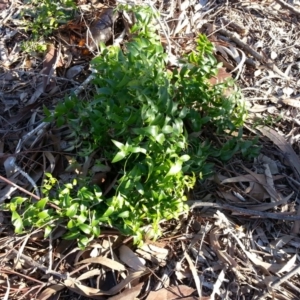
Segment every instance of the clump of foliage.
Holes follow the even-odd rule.
[[[64,24],[68,21],[72,19],[76,10],[76,6],[74,0],[59,0],[55,1],[47,0],[28,0],[24,3],[30,5],[30,8],[25,9],[22,11],[22,15],[27,18],[30,16],[31,20],[27,19],[25,21],[26,30],[31,31],[34,37],[37,38],[41,36],[45,37],[52,33],[59,25]]]
[[[35,53],[44,54],[44,53],[47,49],[47,45],[44,41],[40,41],[26,40],[28,41],[23,41],[21,44],[21,48],[24,53],[26,53],[31,54],[31,55]]]
[[[42,199],[38,201],[32,201],[23,197],[16,197],[12,199],[10,203],[6,205],[12,213],[12,222],[15,228],[15,233],[23,233],[28,228],[33,226],[37,228],[44,227],[45,233],[45,237],[49,235],[53,229],[66,224],[67,233],[64,236],[65,239],[78,239],[78,245],[83,249],[94,237],[98,237],[100,233],[99,223],[104,222],[108,223],[107,213],[105,211],[105,206],[98,205],[103,201],[101,190],[96,186],[90,189],[86,187],[79,187],[76,180],[61,187],[56,179],[50,174],[46,174],[46,179],[44,180],[42,189],[43,195]]]
[[[13,212],[13,219],[20,232],[30,225],[39,226],[47,226],[47,234],[58,223],[68,220],[66,238],[77,238],[82,248],[99,233],[98,227],[103,223],[113,225],[126,234],[134,235],[135,242],[142,242],[144,224],[152,224],[152,229],[147,234],[152,238],[156,238],[160,235],[159,222],[163,219],[175,218],[188,207],[185,204],[187,190],[193,188],[197,177],[201,178],[211,172],[213,166],[206,161],[210,155],[222,160],[228,159],[239,150],[246,155],[250,153],[251,142],[244,142],[239,138],[230,137],[225,144],[217,146],[206,140],[202,140],[198,133],[209,127],[218,135],[224,135],[225,131],[233,132],[241,127],[246,113],[241,97],[232,81],[212,86],[208,81],[212,76],[216,75],[219,67],[213,55],[213,47],[204,35],[198,37],[196,50],[182,59],[181,67],[168,70],[166,66],[167,56],[161,44],[160,39],[151,26],[153,12],[146,7],[134,9],[137,22],[132,29],[133,38],[121,48],[116,46],[103,47],[102,55],[92,60],[93,69],[97,71],[94,81],[95,93],[89,102],[72,97],[57,105],[54,113],[45,110],[49,120],[56,120],[58,127],[67,123],[76,135],[78,153],[86,157],[95,150],[102,150],[103,155],[118,171],[120,176],[114,188],[114,196],[104,199],[100,190],[93,187],[77,187],[70,184],[59,188],[51,176],[43,187],[46,191],[45,196],[40,202],[25,205],[23,197],[13,200],[10,208]],[[61,210],[45,209],[46,205],[56,204]],[[21,215],[16,212],[19,205],[24,208]],[[232,93],[226,97],[225,90],[231,87]]]

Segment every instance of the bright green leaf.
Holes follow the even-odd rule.
[[[81,224],[77,227],[86,234],[90,234],[92,230],[91,226],[86,224]]]
[[[123,151],[119,151],[121,152],[118,152],[115,156],[112,161],[112,163],[116,163],[116,162],[120,161],[126,157],[126,153]]]
[[[176,163],[172,165],[169,171],[166,176],[171,176],[175,175],[181,171],[182,167],[182,162],[179,160],[178,160],[175,162]]]
[[[66,216],[67,216],[71,218],[76,215],[78,208],[78,203],[76,203],[72,204],[69,208],[66,209]]]

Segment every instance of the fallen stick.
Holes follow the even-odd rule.
[[[291,5],[287,3],[282,0],[274,0],[278,3],[283,7],[290,10],[291,11],[295,14],[300,16],[300,12],[299,10],[295,8]]]
[[[196,207],[209,207],[228,210],[250,216],[257,216],[261,218],[265,218],[281,220],[292,221],[296,221],[300,220],[300,215],[287,215],[283,213],[275,213],[263,212],[255,210],[247,209],[227,204],[221,204],[205,202],[202,202],[198,200],[190,200],[186,202],[191,205],[192,203],[191,208],[192,209]]]

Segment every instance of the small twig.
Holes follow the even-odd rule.
[[[67,279],[68,278],[68,274],[62,274],[58,272],[56,272],[52,270],[49,271],[47,267],[38,263],[31,258],[23,254],[21,254],[20,257],[22,259],[27,263],[33,267],[38,269],[44,272],[46,273],[44,274],[50,274],[54,276],[58,277],[63,280]],[[20,254],[19,253],[18,251],[12,248],[9,250],[16,255]]]
[[[39,284],[44,285],[44,282],[40,281],[39,280],[24,274],[18,272],[10,269],[2,268],[1,271],[3,273],[18,275],[19,277],[23,277],[27,279],[28,280],[35,282]]]
[[[9,184],[10,185],[14,186],[15,187],[21,191],[25,193],[33,198],[37,200],[41,200],[39,199],[41,198],[36,195],[28,191],[21,187],[9,180],[0,175],[0,179]]]
[[[9,184],[10,185],[11,185],[15,187],[26,194],[37,200],[41,200],[41,198],[34,194],[30,192],[19,186],[11,181],[0,175],[0,179]],[[52,203],[47,203],[47,205],[52,206],[50,207],[54,208],[58,210],[61,210],[61,208],[56,205]]]
[[[278,3],[283,7],[290,10],[295,14],[300,16],[300,12],[299,10],[295,8],[291,5],[287,3],[282,0],[274,0]]]
[[[265,218],[281,220],[290,221],[296,221],[300,220],[300,215],[287,215],[283,213],[275,213],[263,212],[255,210],[247,209],[230,205],[228,204],[220,204],[214,203],[202,202],[199,200],[189,200],[191,201],[186,201],[190,204],[192,204],[191,209],[195,208],[196,207],[211,207],[219,209],[223,209],[232,211],[251,216],[257,216],[261,218]]]

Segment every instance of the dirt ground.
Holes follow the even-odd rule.
[[[300,1],[269,0],[213,0],[169,0],[171,1],[139,2],[160,12],[159,28],[163,44],[170,52],[169,63],[194,49],[196,35],[204,32],[215,47],[215,56],[223,65],[225,72],[236,79],[246,101],[248,116],[244,128],[244,139],[257,137],[261,148],[259,157],[245,162],[238,155],[225,164],[215,161],[215,176],[198,182],[195,189],[189,196],[190,212],[179,219],[161,224],[164,234],[157,242],[146,240],[142,248],[136,249],[131,239],[110,228],[103,228],[99,237],[84,252],[78,249],[75,242],[61,239],[63,231],[59,228],[45,241],[42,230],[36,230],[26,235],[15,235],[8,212],[0,210],[0,294],[2,299],[195,299],[300,299],[300,258],[298,253],[300,246],[300,129]],[[37,198],[35,188],[47,171],[66,181],[74,177],[74,172],[66,170],[62,161],[72,159],[70,131],[66,127],[57,129],[52,124],[44,123],[43,105],[49,107],[72,92],[86,98],[92,72],[89,63],[97,51],[96,47],[85,53],[79,46],[90,25],[75,20],[54,33],[45,55],[37,53],[25,53],[21,46],[29,37],[19,16],[21,11],[30,4],[25,1],[1,0],[0,8],[0,203],[7,203],[11,197],[27,194]],[[106,7],[116,7],[116,2],[82,1],[77,3],[83,20],[100,17]],[[118,25],[113,32],[114,40],[122,39],[122,21],[118,20]]]

